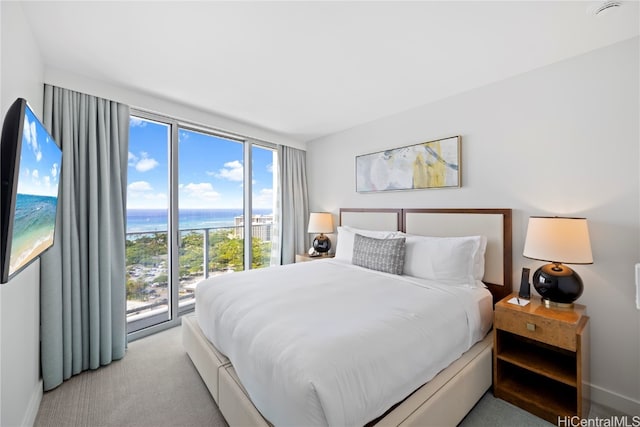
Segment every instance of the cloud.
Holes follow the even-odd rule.
[[[273,163],[271,163],[266,166],[266,170],[270,173],[273,173],[274,170]]]
[[[148,182],[144,181],[137,181],[130,183],[127,187],[129,191],[136,192],[152,191],[153,189],[151,185]]]
[[[139,172],[145,172],[149,171],[153,169],[159,165],[158,161],[152,158],[150,158],[146,152],[140,152],[140,159],[131,153],[129,153],[129,165],[135,165],[135,169]]]
[[[134,166],[138,159],[138,157],[131,152],[128,152],[128,165],[130,166]]]
[[[132,116],[130,118],[130,127],[144,127],[148,124],[147,123],[146,121],[136,117]]]
[[[252,202],[254,207],[264,209],[273,208],[273,188],[265,188],[256,193],[253,194],[253,198]]]
[[[42,179],[44,179],[44,183],[47,188],[50,188],[51,184],[50,177],[48,176],[46,176]]]
[[[211,183],[190,183],[186,185],[179,185],[182,192],[186,193],[186,195],[192,198],[196,198],[205,201],[216,201],[220,199],[220,193],[215,191]]]
[[[164,193],[151,193],[149,194],[145,194],[144,199],[147,200],[166,200],[166,194]]]
[[[52,165],[51,172],[51,176],[55,181],[55,179],[58,175],[59,171],[57,162]]]
[[[147,208],[151,207],[156,208],[162,208],[166,206],[166,201],[167,197],[165,193],[157,193],[153,191],[153,188],[149,182],[145,181],[136,181],[131,183],[127,187],[127,203],[129,208]],[[156,202],[165,202],[160,204]]]
[[[139,161],[136,165],[136,170],[140,172],[145,172],[151,170],[160,164],[154,159],[150,158],[146,158],[148,159],[143,159]]]
[[[213,173],[216,177],[224,179],[231,181],[240,182],[244,182],[244,177],[243,166],[240,161],[235,160],[224,164],[224,168],[220,169],[217,173]]]
[[[31,171],[31,181],[32,185],[37,186],[35,187],[40,187],[41,183],[39,171],[36,169],[35,169]]]
[[[29,147],[34,154],[37,162],[41,161],[42,156],[42,152],[37,140],[37,135],[36,126],[35,122],[30,122],[26,116],[25,118],[23,128],[23,137],[26,141]]]

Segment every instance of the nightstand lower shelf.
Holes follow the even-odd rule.
[[[549,421],[557,422],[557,417],[575,415],[577,411],[577,393],[575,388],[536,374],[505,362],[497,362],[503,365],[501,369],[501,379],[498,386],[494,386],[494,392],[495,396],[510,402]]]

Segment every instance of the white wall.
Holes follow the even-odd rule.
[[[263,141],[305,149],[304,142],[290,138],[276,132],[250,125],[228,118],[193,108],[186,105],[137,91],[130,88],[124,88],[76,74],[67,70],[45,67],[45,83],[116,101],[138,108],[213,128],[219,130]],[[184,78],[184,75],[176,78]]]
[[[0,425],[5,426],[32,425],[38,410],[42,394],[42,384],[40,379],[39,330],[40,323],[39,308],[39,262],[36,262],[6,284],[0,286]],[[43,85],[44,69],[39,50],[24,17],[21,4],[17,2],[0,2],[1,35],[0,80],[0,111],[3,117],[11,103],[18,97],[26,98],[36,113],[41,117],[43,101]]]
[[[38,259],[8,283],[0,287],[0,296],[2,323],[0,334],[2,356],[0,369],[1,387],[0,398],[1,411],[0,426],[23,426],[32,425],[36,417],[42,397],[43,387],[40,377],[40,320],[39,303],[40,263]]]
[[[514,209],[513,231],[514,283],[519,284],[519,272],[522,267],[538,268],[542,263],[521,257],[528,216],[533,215],[573,215],[588,217],[594,258],[594,265],[574,266],[585,282],[585,292],[578,302],[588,306],[592,338],[591,353],[592,398],[596,401],[632,414],[640,414],[640,312],[635,309],[634,264],[640,260],[639,103],[639,38],[630,40],[450,98],[308,143],[308,162],[310,205],[312,210],[338,212],[339,207],[492,207]],[[366,194],[355,193],[355,155],[423,142],[453,135],[462,135],[462,188]]]

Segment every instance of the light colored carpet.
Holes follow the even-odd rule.
[[[35,424],[36,427],[135,426],[172,427],[176,426],[185,427],[193,426],[226,427],[226,423],[182,346],[180,328],[176,327],[131,343],[124,358],[100,369],[83,373],[72,378],[57,388],[44,394]],[[495,427],[506,426],[547,427],[553,425],[495,397],[489,391],[462,422],[461,427],[491,426]]]
[[[180,328],[176,327],[130,343],[124,358],[98,370],[85,372],[70,379],[57,388],[44,394],[35,424],[36,427],[134,426],[175,427],[204,426],[221,427],[227,425],[217,407],[182,346]]]
[[[501,426],[522,427],[547,427],[554,425],[503,400],[494,397],[491,391],[488,391],[463,420],[458,427]]]

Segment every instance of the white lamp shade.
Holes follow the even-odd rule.
[[[333,216],[331,213],[323,212],[318,213],[310,213],[309,223],[308,228],[308,233],[333,233],[334,229],[333,220]]]
[[[523,253],[524,257],[546,261],[573,264],[592,264],[593,260],[587,223],[586,218],[542,217],[530,217],[526,237]]]

